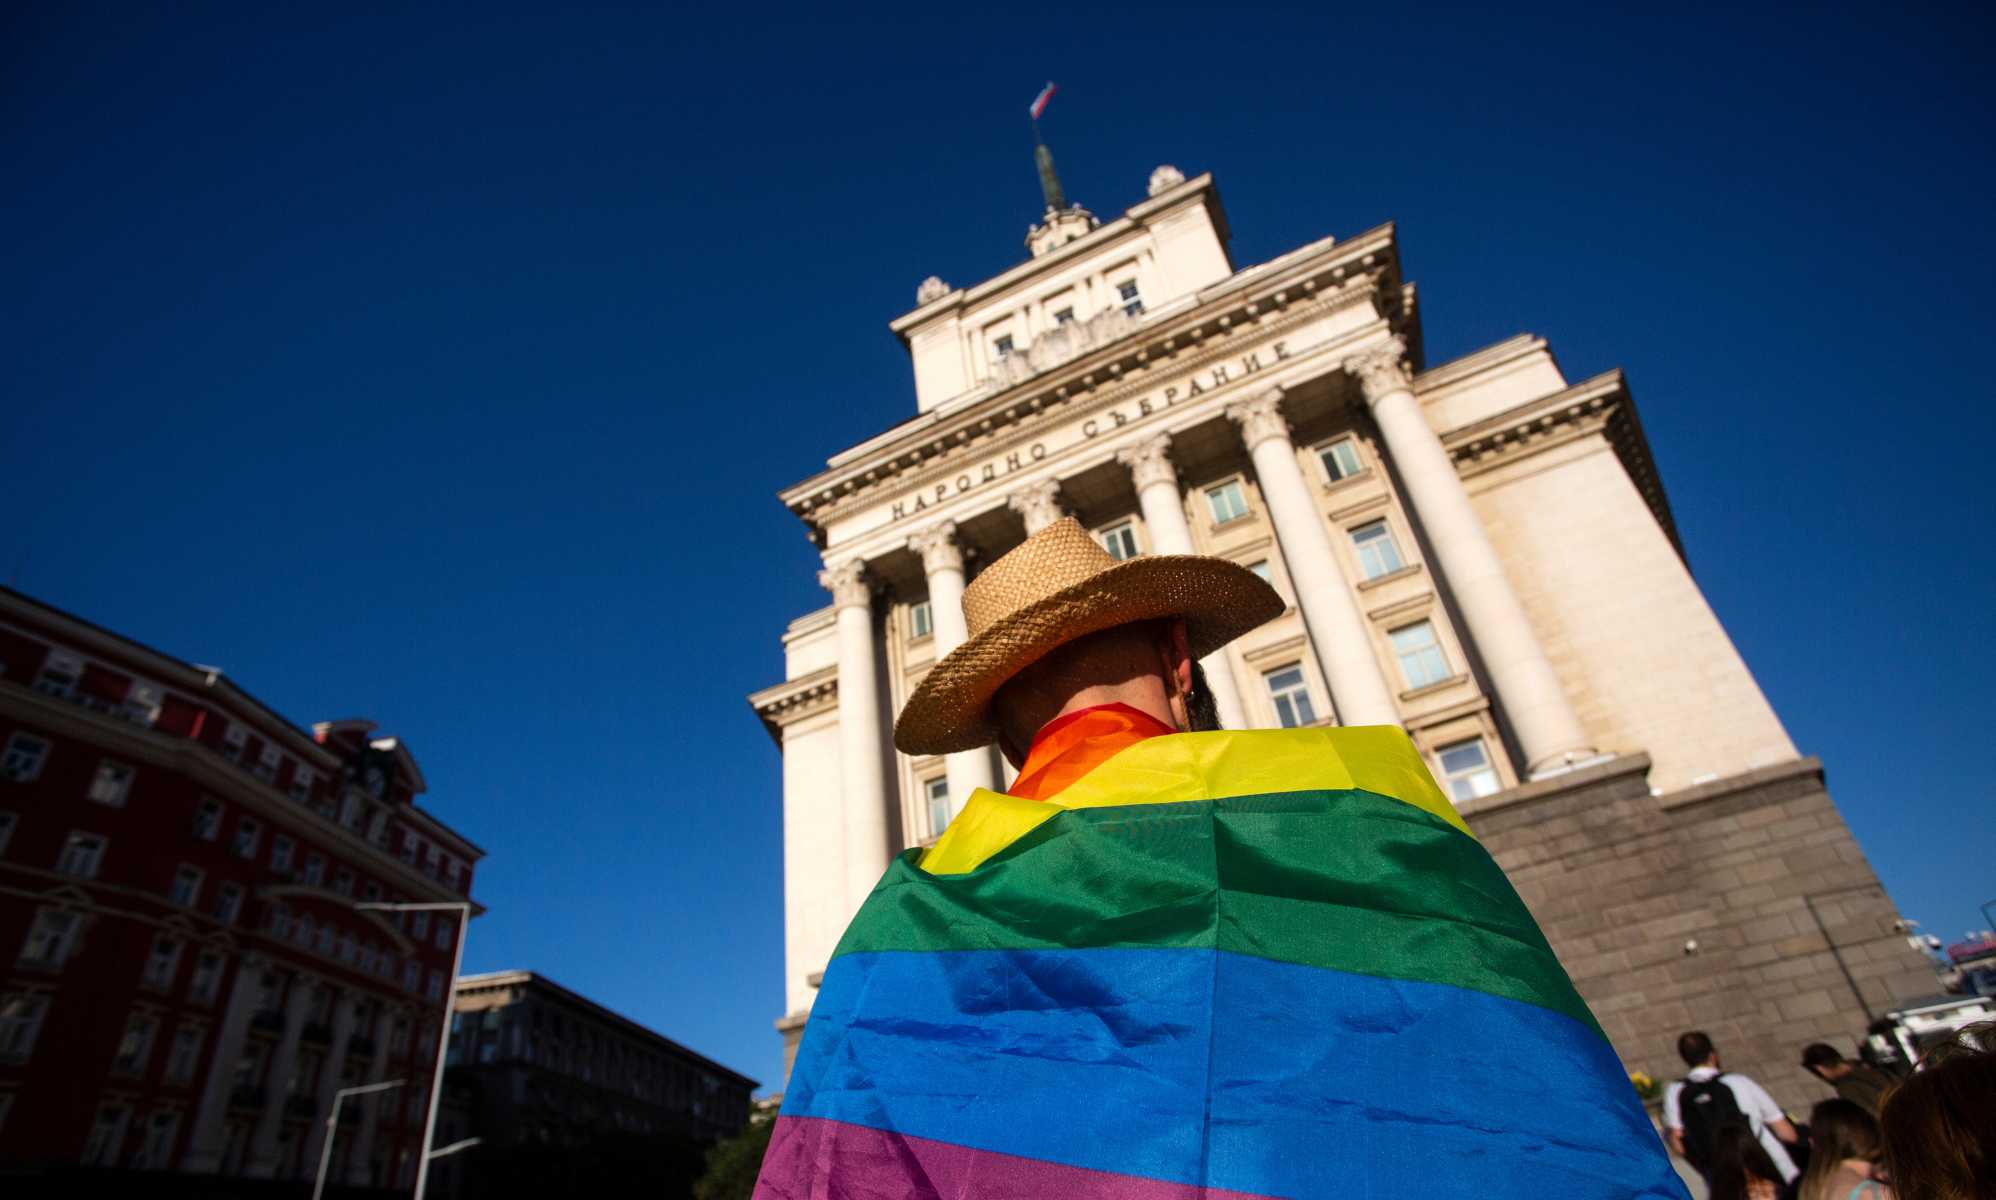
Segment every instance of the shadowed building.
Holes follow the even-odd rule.
[[[1800,755],[1693,578],[1627,382],[1618,370],[1570,381],[1542,339],[1525,333],[1443,363],[1426,360],[1418,301],[1392,225],[1310,243],[1266,262],[1237,267],[1214,181],[1159,167],[1146,197],[1107,223],[1055,198],[1027,238],[1028,260],[967,288],[924,280],[914,310],[890,322],[911,356],[916,413],[829,460],[825,470],[781,493],[820,549],[828,603],[784,632],[785,680],[750,698],[783,756],[787,1008],[777,1024],[791,1053],[839,934],[896,851],[932,840],[974,787],[1002,787],[1005,769],[992,750],[914,759],[891,750],[891,720],[930,665],[965,638],[961,590],[978,569],[1062,515],[1076,515],[1114,555],[1195,553],[1228,557],[1264,575],[1290,603],[1287,613],[1203,662],[1227,728],[1384,723],[1405,726],[1469,824],[1510,875],[1629,1067],[1670,1075],[1676,1033],[1697,1025],[1791,1104],[1813,1094],[1794,1064],[1798,1045],[1848,1036],[1899,997],[1933,990],[1929,965],[1894,928],[1895,912],[1826,793],[1820,762]]]

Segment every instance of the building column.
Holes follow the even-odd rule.
[[[863,562],[851,561],[821,571],[820,584],[832,592],[836,608],[839,733],[846,875],[846,914],[855,913],[886,871],[889,858],[887,808],[887,764],[882,737],[871,585]]]
[[[1196,553],[1180,490],[1176,471],[1169,457],[1170,435],[1159,433],[1120,452],[1117,459],[1129,468],[1155,552],[1162,554],[1189,555]],[[1238,685],[1224,647],[1200,659],[1223,727],[1240,731],[1249,727]]]
[[[965,581],[964,562],[955,522],[945,520],[913,536],[909,547],[920,555],[927,578],[933,643],[937,660],[962,644],[969,638],[962,603]],[[991,755],[986,748],[949,754],[945,760],[950,797],[950,813],[953,820],[974,789],[997,790]]]
[[[1412,391],[1403,338],[1397,335],[1344,359],[1344,369],[1358,378],[1392,460],[1463,617],[1503,709],[1525,755],[1528,774],[1535,776],[1594,755],[1584,730],[1537,637],[1445,447],[1427,420]]]
[[[1400,721],[1393,694],[1378,661],[1370,631],[1339,566],[1323,516],[1315,504],[1295,454],[1287,424],[1280,408],[1282,388],[1275,387],[1228,405],[1225,413],[1240,426],[1272,519],[1314,652],[1332,691],[1338,722],[1344,725],[1393,725]]]
[[[367,1186],[373,1182],[369,1173],[373,1146],[382,1103],[390,1099],[400,1100],[400,1093],[391,1091],[354,1098],[363,1107],[358,1130],[353,1146],[347,1179],[353,1186]],[[386,1005],[377,1002],[372,1006],[371,1015],[362,1028],[362,1035],[371,1038],[374,1047],[364,1083],[383,1082],[386,1073],[389,1024]]]
[[[322,1066],[315,1101],[314,1117],[308,1130],[302,1162],[317,1164],[323,1139],[330,1134],[324,1120],[330,1111],[336,1091],[342,1086],[347,1048],[356,1023],[359,995],[347,989],[335,1000],[331,1041],[326,1060]]]
[[[284,1121],[289,1082],[295,1068],[298,1047],[309,1004],[311,986],[304,975],[294,975],[287,989],[285,1026],[281,1041],[266,1068],[263,1106],[253,1131],[244,1171],[246,1177],[272,1178],[277,1170],[276,1153],[277,1137]]]
[[[1058,480],[1049,479],[1031,485],[1008,496],[1007,505],[1021,515],[1029,538],[1065,516],[1060,499],[1060,486]]]
[[[246,955],[239,961],[224,1013],[218,1025],[182,1168],[189,1173],[212,1173],[218,1171],[222,1162],[225,1118],[236,1065],[243,1052],[261,978],[266,966],[262,959]]]

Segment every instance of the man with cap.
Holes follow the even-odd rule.
[[[1070,518],[1043,530],[981,572],[962,597],[969,638],[929,671],[895,723],[896,748],[918,756],[998,745],[1019,773],[1004,795],[978,790],[934,845],[900,855],[856,917],[825,970],[756,1191],[759,1200],[883,1196],[1173,1198],[1267,1196],[1682,1196],[1682,1189],[1616,1057],[1519,899],[1435,784],[1405,733],[1389,727],[1223,732],[1203,701],[1196,661],[1284,611],[1284,603],[1260,577],[1229,561],[1184,555],[1113,559]]]

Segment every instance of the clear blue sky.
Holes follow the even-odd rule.
[[[1219,176],[1241,263],[1394,219],[1422,294],[1431,362],[1528,329],[1549,338],[1571,377],[1626,368],[1699,579],[1800,746],[1824,757],[1836,798],[1905,913],[1957,937],[1991,896],[1992,511],[1989,501],[1992,41],[1987,8],[1786,16],[1350,6],[909,10],[643,5],[261,14],[244,5],[13,6],[0,33],[1,294],[0,575],[23,590],[184,657],[220,665],[297,721],[362,714],[408,739],[434,786],[427,805],[489,849],[467,966],[535,968],[773,1085],[781,991],[779,758],[743,698],[779,677],[783,623],[823,602],[805,533],[772,493],[912,411],[911,376],[887,328],[926,273],[970,283],[1015,262],[1038,203],[1023,107],[1048,77],[1062,85],[1044,123],[1072,197],[1106,214],[1134,203],[1157,162]]]

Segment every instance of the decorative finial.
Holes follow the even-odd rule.
[[[1154,197],[1184,182],[1186,177],[1178,168],[1169,164],[1163,164],[1154,169],[1149,178],[1148,195]]]
[[[1048,213],[1059,212],[1067,207],[1051,154],[1041,138],[1037,123],[1056,89],[1056,85],[1049,81],[1028,108],[1035,140],[1035,161]]]
[[[948,294],[952,288],[938,276],[932,275],[922,280],[918,286],[916,296],[918,305],[925,305]]]

